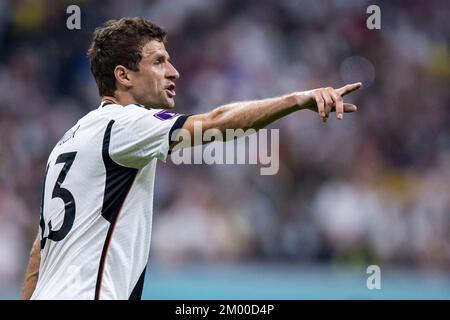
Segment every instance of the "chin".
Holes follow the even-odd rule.
[[[169,101],[171,100],[167,101],[164,107],[166,109],[173,109],[175,106],[175,101],[173,100]]]
[[[172,109],[175,107],[175,103],[174,100],[171,101],[167,99],[167,100],[162,101],[158,102],[160,103],[152,101],[154,102],[140,103],[143,105],[147,107],[147,108],[158,109]]]

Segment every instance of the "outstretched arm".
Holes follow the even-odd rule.
[[[39,232],[33,244],[30,254],[29,263],[26,272],[23,285],[22,291],[20,297],[23,300],[29,300],[34,292],[37,282],[39,273],[40,257],[40,237]]]
[[[218,107],[210,112],[202,114],[190,116],[183,125],[183,129],[187,130],[192,137],[194,133],[194,125],[201,124],[202,132],[209,129],[219,129],[224,135],[226,129],[241,129],[245,130],[250,128],[258,130],[283,117],[295,111],[306,109],[312,110],[319,113],[322,121],[326,122],[331,111],[336,113],[337,119],[342,119],[344,113],[353,112],[357,110],[356,106],[352,104],[344,103],[342,97],[349,93],[358,89],[363,85],[360,83],[353,83],[337,89],[329,87],[300,92],[296,92],[278,97],[261,100],[237,102]],[[180,147],[190,146],[181,143]]]

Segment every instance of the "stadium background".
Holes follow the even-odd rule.
[[[169,32],[168,50],[181,75],[177,88],[177,111],[184,113],[198,113],[230,101],[268,97],[294,91],[328,85],[337,87],[349,81],[364,81],[365,88],[348,98],[359,106],[359,111],[339,122],[332,119],[325,126],[313,112],[300,112],[273,124],[270,128],[280,128],[280,172],[274,176],[259,176],[259,167],[248,165],[186,165],[160,164],[157,170],[152,250],[143,297],[151,299],[218,298],[309,299],[450,298],[450,142],[448,21],[449,5],[447,1],[376,1],[381,9],[381,30],[368,30],[366,9],[373,1],[237,1],[178,0],[168,1],[100,1],[2,0],[0,8],[0,298],[18,299],[29,250],[38,225],[40,195],[45,162],[53,145],[76,120],[99,104],[97,90],[85,54],[93,29],[108,19],[140,15],[166,27]],[[368,290],[366,268],[373,264],[381,266],[382,290]],[[68,30],[66,8],[70,3],[81,6],[81,30]]]

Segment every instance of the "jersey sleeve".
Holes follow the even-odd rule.
[[[148,164],[154,158],[165,161],[168,155],[171,135],[173,131],[182,127],[187,118],[186,115],[169,112],[165,110],[150,109],[132,105],[124,108],[120,115],[116,118],[112,128],[110,142],[109,153],[111,158],[117,163],[124,166],[135,168],[141,168]]]

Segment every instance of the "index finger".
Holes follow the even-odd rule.
[[[358,83],[348,84],[338,89],[335,90],[342,96],[346,95],[362,87],[362,83],[360,82],[356,82]]]

